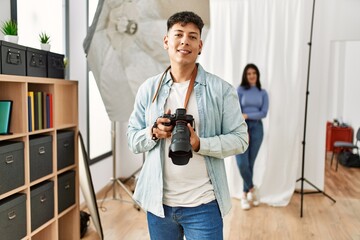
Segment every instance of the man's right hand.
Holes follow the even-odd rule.
[[[170,119],[166,118],[158,117],[152,129],[152,134],[158,139],[162,139],[171,137],[171,135],[173,127],[172,125],[168,126],[165,125],[165,124],[170,122]],[[166,114],[171,114],[171,110],[169,108],[166,112]]]

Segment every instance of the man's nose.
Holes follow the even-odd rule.
[[[181,44],[184,45],[188,45],[188,38],[187,37],[183,37],[181,40]]]

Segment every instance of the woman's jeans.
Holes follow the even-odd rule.
[[[249,140],[249,145],[247,150],[242,154],[236,155],[236,159],[239,170],[241,175],[243,179],[243,192],[247,192],[254,187],[253,182],[253,171],[255,160],[259,151],[263,138],[263,125],[261,120],[245,120],[248,126]]]
[[[171,207],[164,205],[165,218],[159,217],[149,212],[147,214],[148,225],[150,236],[152,240],[182,240],[185,234],[186,240],[223,240],[223,220],[216,200],[212,201],[212,202],[195,207]]]

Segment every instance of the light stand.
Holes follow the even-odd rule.
[[[134,203],[135,208],[138,210],[142,209],[132,197],[132,193],[129,190],[116,176],[116,124],[117,122],[116,121],[112,121],[112,148],[113,166],[113,174],[111,179],[112,183],[113,196],[112,200],[117,200],[124,201],[123,199],[119,198],[116,197],[116,184],[117,184],[129,195],[131,199]],[[133,174],[134,175],[137,171]]]
[[[313,24],[314,20],[315,4],[315,0],[313,0],[312,16],[311,25],[310,38],[310,42],[308,43],[309,47],[308,72],[307,70],[307,74],[306,93],[305,107],[304,122],[304,128],[302,146],[303,144],[302,159],[302,171],[301,178],[300,178],[295,182],[301,181],[301,188],[300,192],[301,196],[301,200],[300,217],[304,216],[303,215],[303,198],[304,194],[308,194],[321,193],[330,199],[335,203],[336,201],[331,197],[323,191],[310,182],[305,178],[304,179],[305,159],[305,146],[306,134],[307,112],[308,101],[309,89],[309,79],[310,73],[311,51],[312,42]],[[310,185],[318,191],[308,192],[304,192],[304,181],[308,183]]]

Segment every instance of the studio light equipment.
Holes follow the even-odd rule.
[[[304,121],[303,136],[302,147],[303,145],[302,152],[302,169],[301,176],[296,182],[300,181],[301,183],[301,187],[300,192],[296,192],[301,194],[301,198],[300,217],[303,217],[303,199],[305,194],[310,194],[321,193],[327,197],[335,203],[336,201],[330,196],[316,186],[304,177],[305,165],[305,155],[306,133],[307,115],[308,105],[309,85],[311,58],[312,39],[313,31],[314,16],[315,10],[315,0],[313,0],[312,13],[311,25],[310,32],[310,40],[308,44],[309,45],[308,66],[307,74],[306,91],[305,106]],[[304,182],[308,183],[310,185],[318,191],[308,191],[304,192]]]

